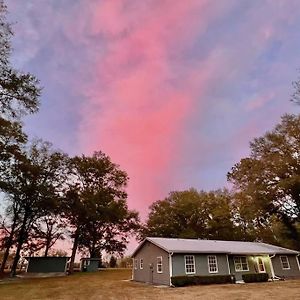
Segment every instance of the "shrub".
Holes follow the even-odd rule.
[[[244,274],[243,273],[242,278],[245,283],[258,282],[267,282],[269,278],[269,275],[266,273],[255,273],[251,274]]]
[[[235,278],[234,275],[213,275],[209,276],[175,276],[171,278],[172,284],[177,287],[179,287],[191,285],[212,284],[233,283],[235,282]]]

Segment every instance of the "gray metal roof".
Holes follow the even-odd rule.
[[[148,241],[168,252],[179,253],[215,253],[238,254],[298,254],[299,252],[292,250],[268,244],[259,242],[228,241],[216,240],[187,239],[185,239],[148,237],[140,244],[133,254],[133,257],[147,240]]]

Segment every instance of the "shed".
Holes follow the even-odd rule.
[[[81,271],[84,272],[93,272],[98,271],[99,265],[100,261],[101,263],[101,258],[81,258]]]
[[[43,257],[26,257],[27,262],[28,260],[27,271],[29,273],[66,273],[67,269],[67,263],[69,259],[69,257],[47,257],[41,256]]]

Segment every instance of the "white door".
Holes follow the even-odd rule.
[[[262,258],[260,257],[258,257],[257,260],[258,269],[259,273],[264,273],[266,272],[264,262]]]

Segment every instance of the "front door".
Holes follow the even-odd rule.
[[[260,257],[258,257],[257,260],[258,269],[259,273],[264,273],[266,272],[264,262],[262,258]]]

